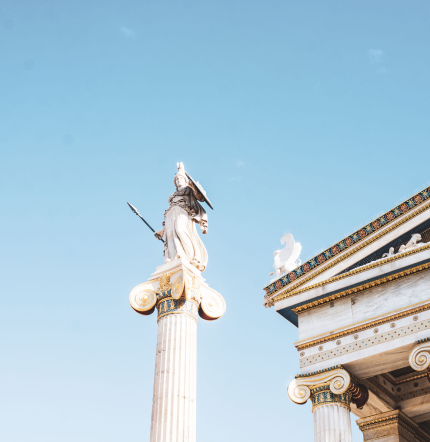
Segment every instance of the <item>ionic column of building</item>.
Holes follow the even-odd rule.
[[[157,309],[158,334],[157,340],[150,442],[196,442],[196,385],[197,329],[198,317],[208,320],[216,320],[224,314],[226,305],[222,296],[206,284],[198,271],[187,263],[179,259],[159,267],[148,282],[139,285],[130,292],[130,304],[135,311],[143,315],[150,315]]]
[[[353,402],[360,408],[367,402],[368,396],[368,392],[366,387],[362,385],[345,370],[340,366],[334,367],[305,375],[298,375],[290,384],[288,388],[288,394],[291,400],[298,404],[304,404],[310,397],[312,401],[312,409],[314,420],[314,442],[352,442],[352,438],[350,418],[350,403]]]

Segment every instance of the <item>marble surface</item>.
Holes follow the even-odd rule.
[[[355,354],[348,354],[342,357],[316,364],[308,368],[301,369],[301,373],[304,374],[318,370],[324,369],[336,365],[341,364],[350,372],[360,379],[364,379],[382,373],[402,368],[408,365],[409,354],[415,343],[410,336],[402,339],[411,338],[412,342],[407,343],[400,341],[383,344],[378,348],[365,349]]]
[[[430,334],[430,309],[417,315],[412,313],[408,316],[395,321],[386,323],[378,326],[359,331],[353,329],[348,335],[344,336],[340,339],[335,338],[321,345],[314,341],[316,345],[299,352],[300,362],[301,369],[308,367],[313,367],[311,371],[315,371],[314,365],[326,362],[331,366],[340,364],[338,357],[344,362],[359,359],[364,356],[369,356],[413,343],[420,339],[427,338]]]
[[[351,413],[360,418],[362,418],[374,415],[393,410],[393,407],[392,407],[380,398],[369,389],[369,398],[366,404],[362,408],[358,409],[355,404],[351,403]]]
[[[397,409],[392,411],[387,412],[357,420],[357,423],[362,431],[363,435],[364,441],[387,442],[395,441],[398,442],[409,442],[426,441],[430,439],[427,433],[420,428],[417,423],[411,419],[401,410]],[[385,423],[381,426],[381,421]]]
[[[430,301],[430,269],[402,279],[373,288],[349,297],[337,300],[320,306],[299,314],[299,341],[308,340],[319,335],[326,334],[339,329],[352,326],[375,317],[390,313],[399,309],[403,309],[421,302]]]
[[[352,437],[350,417],[350,412],[346,407],[338,404],[329,404],[327,405],[322,405],[317,407],[313,410],[314,424],[314,442],[352,442]]]
[[[197,324],[190,316],[183,314],[167,315],[159,320],[158,330],[152,413],[150,442],[196,442],[196,382]]]

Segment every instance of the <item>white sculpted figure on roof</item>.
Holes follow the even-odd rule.
[[[405,246],[405,244],[401,245],[397,253],[400,254],[411,250],[417,248],[424,246],[427,243],[422,243],[422,238],[420,234],[416,233],[411,236],[411,238]],[[382,258],[385,258],[390,257],[395,255],[394,251],[394,247],[390,247],[389,252],[382,255]]]
[[[207,233],[208,226],[207,221],[207,215],[205,211],[198,201],[206,202],[212,208],[204,190],[200,184],[196,182],[186,173],[183,163],[177,163],[178,171],[174,178],[174,183],[176,187],[176,191],[169,197],[169,207],[165,212],[163,225],[163,229],[154,233],[157,239],[164,239],[164,253],[165,263],[178,258],[185,259],[201,271],[205,270],[208,260],[208,255],[205,247],[196,230],[195,224],[199,224],[203,234]]]
[[[300,255],[302,248],[301,244],[295,241],[291,233],[287,233],[281,237],[281,244],[285,244],[284,248],[280,250],[276,250],[274,253],[274,262],[273,266],[275,271],[270,273],[269,276],[276,275],[276,278],[278,278],[284,274],[292,270],[298,266],[301,265],[301,261],[298,259]]]
[[[421,243],[422,238],[420,234],[416,233],[418,234],[413,234],[411,238],[407,244],[405,245],[401,245],[399,249],[399,251],[400,253],[408,250],[413,249],[417,247],[420,247],[424,245],[424,243]]]

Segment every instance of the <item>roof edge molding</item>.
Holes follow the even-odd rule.
[[[300,286],[313,279],[323,272],[365,247],[370,243],[385,235],[404,223],[428,209],[430,206],[430,187],[427,187],[413,196],[353,233],[285,275],[281,277],[264,288],[266,295],[271,297],[287,290],[290,285],[292,290],[296,290]],[[360,243],[360,247],[353,247]],[[374,235],[377,231],[379,235]],[[384,229],[389,226],[390,228]]]

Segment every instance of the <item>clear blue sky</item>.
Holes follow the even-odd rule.
[[[303,245],[302,259],[308,258],[420,189],[429,181],[430,102],[429,3],[424,1],[270,1],[253,0],[49,1],[3,0],[0,5],[0,165],[1,225],[0,330],[2,336],[0,374],[1,442],[123,442],[149,441],[152,392],[157,325],[155,316],[141,318],[128,305],[129,290],[146,279],[162,261],[161,245],[127,207],[126,200],[135,205],[154,227],[160,228],[173,184],[176,161],[183,161],[190,174],[203,183],[216,210],[209,212],[209,232],[204,238],[209,255],[206,280],[227,299],[227,312],[219,322],[199,322],[198,351],[198,442],[313,440],[311,405],[296,406],[288,399],[286,386],[299,369],[296,349],[297,330],[272,310],[262,308],[263,288],[269,281],[273,255],[282,234],[290,231]],[[361,440],[359,431],[354,428],[355,441]]]

